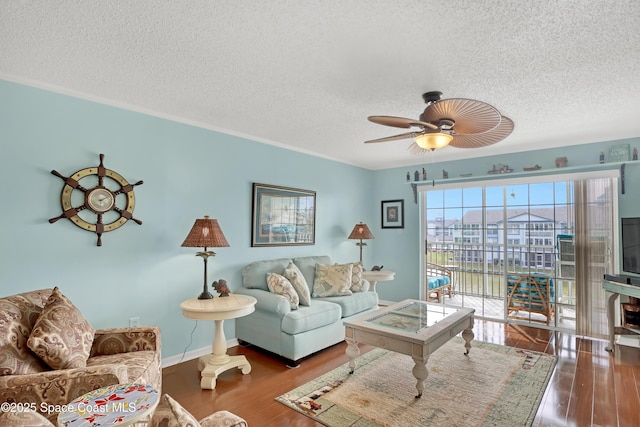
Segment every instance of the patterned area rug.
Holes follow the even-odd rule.
[[[312,418],[318,422],[331,427],[416,426],[531,426],[545,389],[557,360],[555,356],[473,340],[469,356],[464,356],[464,341],[456,337],[432,354],[427,364],[429,372],[423,396],[416,400],[416,381],[411,372],[414,364],[410,357],[380,349],[372,350],[356,359],[356,371],[351,375],[346,364],[275,399],[280,402]]]

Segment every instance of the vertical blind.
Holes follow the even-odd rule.
[[[613,245],[612,237],[614,233],[614,211],[613,195],[617,193],[616,181],[608,178],[578,180],[574,181],[575,212],[575,238],[576,294],[576,333],[580,335],[603,338],[607,336],[606,304],[604,291],[602,287],[603,274],[614,271],[613,260],[611,256]]]

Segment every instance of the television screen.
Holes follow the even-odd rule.
[[[623,264],[622,266],[623,272],[628,273],[640,274],[640,218],[622,218],[622,252]]]

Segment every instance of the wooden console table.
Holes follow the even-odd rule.
[[[609,331],[609,345],[606,350],[613,352],[615,343],[615,334],[627,334],[631,333],[640,334],[640,330],[630,328],[622,326],[616,327],[615,322],[615,308],[619,295],[623,295],[640,298],[640,286],[638,286],[603,280],[603,286],[604,290],[611,293],[608,298],[607,303],[608,333]]]

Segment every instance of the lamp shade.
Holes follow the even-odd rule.
[[[349,236],[348,239],[373,239],[374,237],[366,224],[361,222],[356,224]]]
[[[207,215],[202,219],[196,219],[195,223],[181,246],[184,247],[228,247],[229,245],[216,219],[210,219]]]
[[[426,133],[418,135],[414,139],[417,145],[423,149],[432,151],[434,150],[443,148],[449,145],[453,138],[453,136],[448,134],[442,133],[436,132],[438,133]]]

